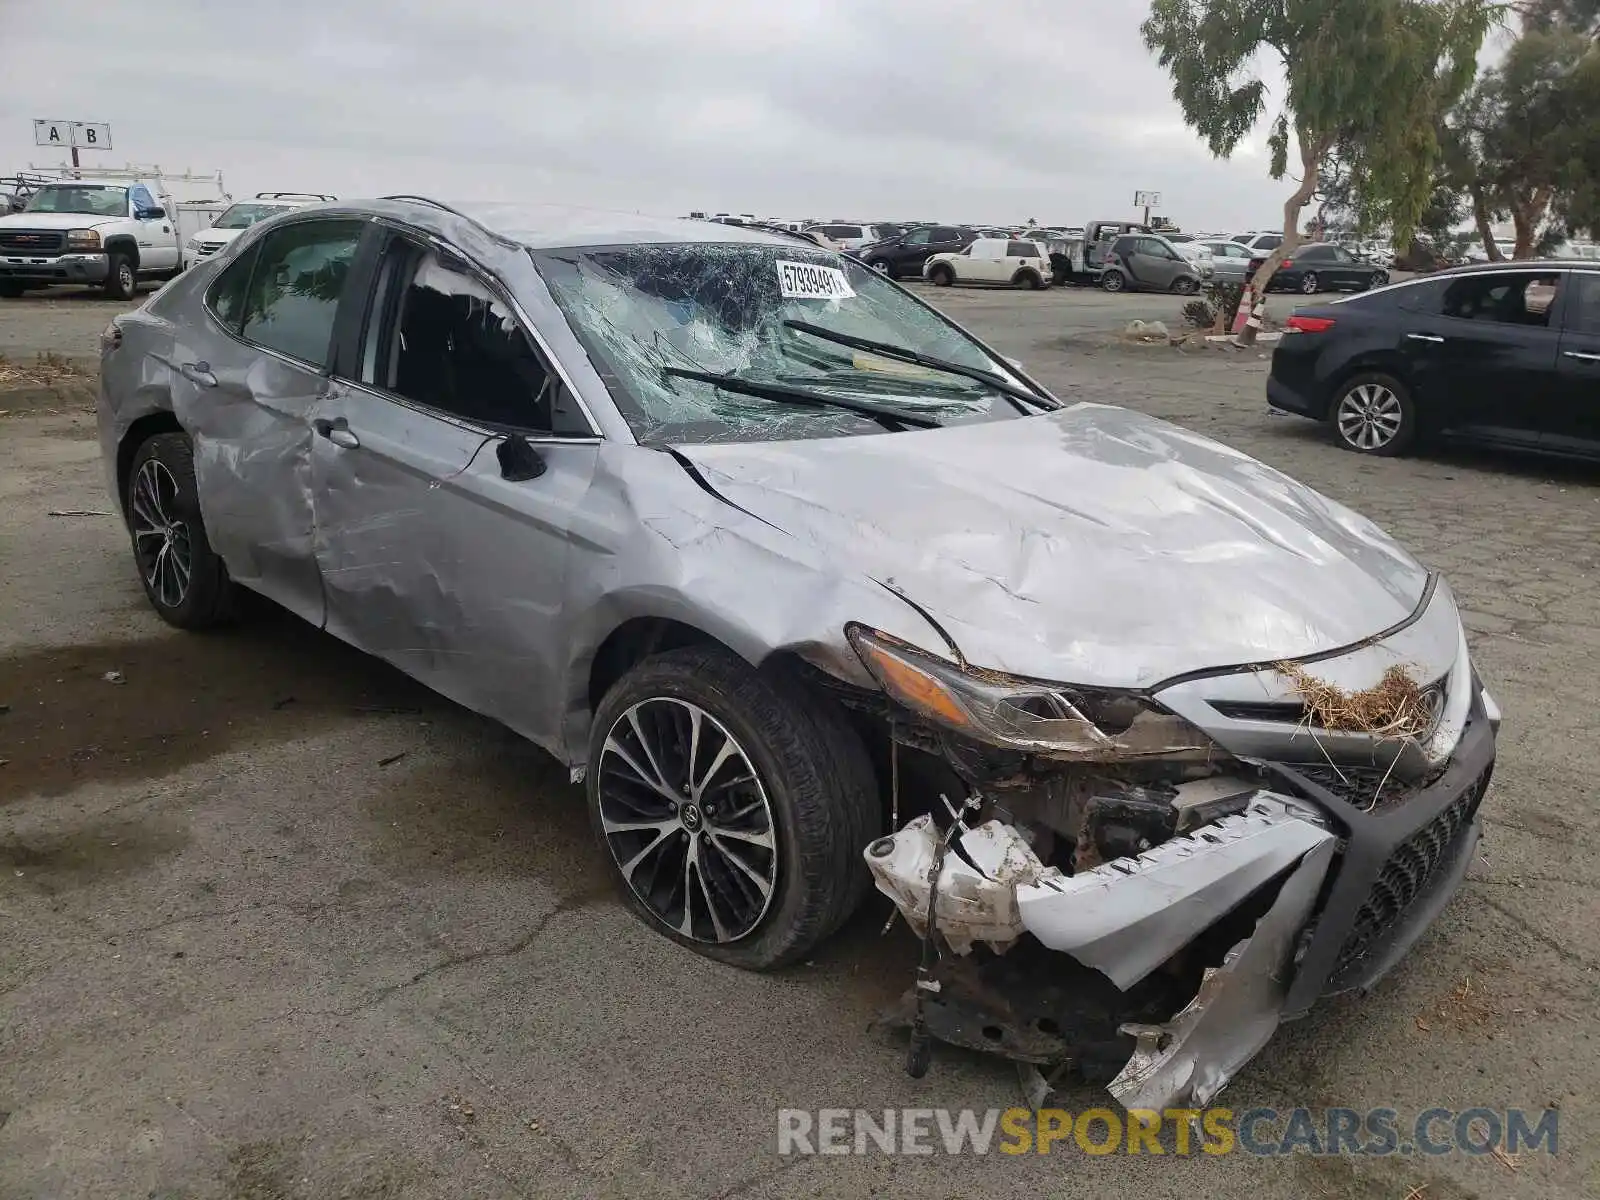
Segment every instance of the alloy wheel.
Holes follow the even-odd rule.
[[[1301,283],[1300,290],[1303,294],[1309,295],[1314,294],[1318,291],[1319,283],[1318,279],[1315,273],[1309,273],[1304,276]]]
[[[1348,391],[1339,403],[1336,418],[1340,435],[1350,446],[1367,451],[1379,450],[1390,444],[1400,432],[1404,419],[1404,413],[1398,396],[1389,388],[1377,383],[1364,383]]]
[[[869,264],[872,270],[883,275],[888,275],[888,265],[887,261],[879,259],[873,261]]]
[[[746,752],[725,725],[700,707],[676,698],[656,697],[639,702],[622,713],[609,731],[600,757],[597,783],[599,818],[605,842],[630,889],[657,920],[688,939],[714,943],[733,942],[751,933],[764,917],[777,890],[778,856],[774,815],[768,795]]]
[[[164,608],[178,608],[187,595],[193,571],[193,549],[189,525],[177,515],[177,483],[168,467],[157,459],[148,459],[140,468],[135,478],[130,498],[130,522],[138,565],[151,593]]]
[[[118,268],[118,284],[124,292],[131,292],[135,285],[135,275],[131,264],[124,259],[119,261]]]

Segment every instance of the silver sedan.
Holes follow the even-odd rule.
[[[593,827],[621,895],[653,929],[710,957],[757,970],[795,961],[844,923],[876,882],[924,941],[923,967],[905,1010],[917,1070],[935,1037],[1040,1064],[1109,1064],[1114,1095],[1142,1108],[1203,1103],[1267,1040],[1280,1018],[1381,976],[1441,910],[1471,859],[1500,717],[1475,676],[1449,587],[1363,518],[1239,453],[1164,423],[1095,403],[1064,407],[1027,374],[895,283],[822,247],[738,227],[553,211],[457,211],[416,197],[310,206],[257,225],[105,330],[99,422],[106,470],[150,604],[169,623],[192,630],[227,622],[249,588],[541,745],[584,781]]]

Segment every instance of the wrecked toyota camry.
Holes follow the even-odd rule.
[[[659,932],[716,959],[759,970],[792,962],[842,925],[876,883],[922,940],[922,964],[902,1012],[917,1072],[933,1039],[1012,1057],[1044,1084],[1067,1065],[1104,1078],[1129,1107],[1203,1106],[1275,1031],[1326,995],[1369,986],[1403,955],[1456,889],[1476,846],[1500,714],[1475,673],[1450,588],[1363,518],[1244,455],[1166,423],[1102,404],[1064,405],[1015,365],[892,281],[812,244],[734,227],[544,210],[458,211],[418,197],[310,206],[258,226],[105,330],[99,419],[105,461],[149,602],[172,625],[198,629],[231,618],[238,588],[253,590],[550,750],[582,781],[603,857],[632,909]]]

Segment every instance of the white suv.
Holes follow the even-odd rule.
[[[953,283],[1007,285],[1033,289],[1049,286],[1052,276],[1048,254],[1040,243],[1025,239],[980,237],[960,252],[933,254],[923,266],[923,276],[937,286],[948,286]]]
[[[233,204],[221,214],[213,225],[190,238],[183,248],[183,265],[185,269],[215,254],[253,224],[298,207],[337,200],[333,195],[283,192],[262,192],[253,199]]]

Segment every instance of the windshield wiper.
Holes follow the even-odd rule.
[[[844,334],[804,321],[789,319],[783,322],[784,326],[827,341],[938,371],[967,378],[984,384],[1005,395],[1014,402],[1023,402],[1036,408],[1025,409],[1018,403],[1019,411],[1049,410],[1058,408],[1059,404],[1045,397],[1014,385],[994,373],[927,355],[913,349]]]
[[[662,369],[663,376],[687,379],[709,384],[728,391],[788,404],[810,407],[831,407],[882,420],[886,419],[917,428],[941,428],[943,423],[929,416],[867,401],[835,396],[806,389],[777,384],[763,383],[727,373],[720,374],[669,366]]]

